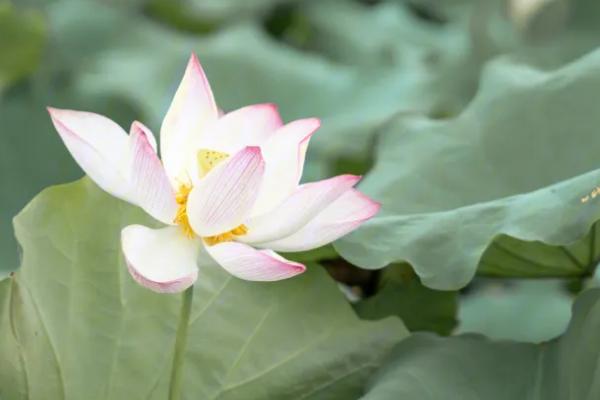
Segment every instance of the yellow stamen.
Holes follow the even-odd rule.
[[[193,230],[190,225],[187,213],[187,200],[192,188],[190,185],[182,184],[176,194],[176,201],[179,207],[173,222],[181,226],[185,235],[189,238],[193,238],[194,234]]]
[[[181,226],[185,235],[189,238],[193,238],[195,234],[189,222],[187,211],[187,203],[189,195],[193,187],[188,184],[181,184],[176,194],[176,201],[179,207],[173,222]],[[197,154],[200,178],[202,178],[221,162],[230,156],[226,153],[212,150],[200,149]],[[248,228],[243,224],[231,230],[217,235],[202,238],[207,245],[211,246],[220,243],[234,240],[235,237],[244,235],[248,232]]]
[[[213,150],[204,149],[200,149],[197,154],[197,159],[199,167],[199,175],[201,179],[203,177],[215,167],[227,158],[229,157],[229,154]]]
[[[177,204],[181,205],[185,205],[187,203],[187,199],[192,189],[192,185],[181,184],[178,191],[176,194],[176,200]]]
[[[208,245],[211,246],[224,242],[231,241],[236,237],[234,236],[240,236],[244,235],[248,232],[248,228],[242,224],[235,228],[230,231],[216,235],[207,237],[203,237],[204,242]]]
[[[243,224],[231,230],[231,233],[237,236],[241,236],[247,234],[248,230],[247,226]]]

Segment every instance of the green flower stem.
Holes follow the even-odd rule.
[[[193,298],[193,285],[184,291],[182,302],[174,349],[173,362],[171,372],[171,377],[169,391],[169,400],[180,400],[181,396],[181,387],[184,359],[187,341],[191,307]]]

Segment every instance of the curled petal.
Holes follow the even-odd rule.
[[[204,129],[212,124],[218,117],[218,110],[210,86],[202,68],[196,56],[192,54],[183,78],[177,90],[173,100],[161,126],[161,150],[162,158],[166,171],[174,186],[189,179],[186,172],[188,166],[195,156],[195,146]]]
[[[199,241],[187,238],[179,227],[168,227],[160,229],[152,229],[139,225],[130,225],[123,229],[121,235],[122,247],[129,272],[134,279],[141,285],[159,293],[174,293],[183,291],[196,281],[198,272],[196,261],[200,247]]]
[[[277,108],[274,104],[267,103],[247,106],[233,111],[226,114],[217,120],[211,128],[199,140],[198,148],[204,148],[232,154],[247,146],[258,146],[264,143],[278,128],[282,126],[282,121]]]
[[[271,210],[277,206],[292,193],[296,190],[302,174],[306,152],[310,138],[320,125],[320,121],[314,118],[292,121],[279,129],[261,146],[266,164],[264,181],[252,215],[261,215]]]
[[[273,241],[259,243],[255,245],[262,247],[287,252],[305,251],[319,247],[334,241],[352,231],[376,214],[381,205],[355,189],[350,189],[341,196],[301,229],[288,237]]]
[[[75,160],[89,177],[104,190],[116,197],[130,202],[128,180],[129,149],[127,133],[117,124],[104,116],[88,112],[50,108],[48,110],[54,125],[65,145]]]
[[[166,224],[172,224],[178,208],[175,198],[175,194],[164,169],[155,151],[155,141],[151,131],[142,124],[136,121],[132,124],[130,136],[131,165],[130,184],[131,195],[136,204],[140,206],[153,217]]]
[[[139,121],[134,121],[131,126],[130,131],[130,138],[134,130],[134,129],[143,135],[153,151],[153,152],[157,154],[157,144],[156,139],[154,135],[151,130]]]
[[[211,236],[221,234],[231,230],[243,223],[252,208],[262,181],[264,170],[264,161],[259,147],[247,147],[223,163],[214,168],[211,172],[194,187],[189,196],[187,204],[187,212],[190,224],[195,232],[201,236]]]
[[[257,250],[246,244],[235,242],[225,242],[212,246],[206,246],[207,251],[215,261],[231,274],[241,279],[252,281],[274,281],[286,279],[299,274],[305,271],[306,267],[301,264],[287,260],[271,250]]]
[[[305,225],[320,212],[344,193],[358,183],[361,177],[352,175],[341,175],[336,177],[299,186],[297,190],[273,210],[265,214],[252,218],[245,223],[248,229],[248,233],[240,238],[241,241],[249,243],[261,242],[274,240],[291,235]]]

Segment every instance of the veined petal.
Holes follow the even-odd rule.
[[[355,185],[360,180],[360,176],[348,175],[341,175],[336,177],[299,186],[297,190],[273,210],[262,215],[253,217],[244,223],[248,229],[248,233],[238,239],[247,243],[270,241],[289,236],[305,225],[320,212],[344,193]]]
[[[305,251],[325,245],[345,235],[358,227],[377,213],[381,205],[355,189],[350,189],[331,204],[300,230],[289,236],[279,240],[257,243],[256,246],[287,252]]]
[[[127,181],[128,147],[128,138],[124,130],[117,124],[111,120],[101,115],[88,112],[58,109],[49,107],[48,111],[55,127],[68,150],[86,174],[104,190],[116,197],[130,201]]]
[[[145,136],[145,138],[155,154],[158,154],[157,143],[156,139],[154,135],[151,130],[142,123],[138,121],[134,121],[130,128],[130,138],[131,138],[134,128]]]
[[[203,179],[196,184],[188,197],[187,212],[190,224],[195,232],[201,236],[211,236],[223,233],[231,230],[243,223],[252,208],[262,181],[264,170],[264,161],[259,147],[247,147],[216,167]]]
[[[183,291],[196,281],[198,272],[196,261],[200,247],[199,241],[188,239],[179,227],[168,227],[160,229],[153,229],[139,225],[130,225],[123,229],[121,235],[122,247],[129,272],[138,283],[156,292],[163,293],[174,293]]]
[[[299,274],[305,271],[306,267],[301,264],[287,260],[271,250],[257,250],[246,244],[235,242],[225,242],[212,246],[206,246],[207,251],[215,261],[231,274],[241,279],[252,281],[275,281],[289,278]]]
[[[202,68],[196,56],[192,54],[183,78],[179,86],[169,109],[163,121],[161,129],[161,153],[164,166],[174,186],[188,181],[189,177],[185,174],[187,167],[195,155],[195,146],[204,129],[212,124],[218,117],[218,110],[210,86]]]
[[[274,104],[267,103],[247,106],[233,111],[226,114],[217,120],[212,127],[208,128],[207,133],[200,138],[197,148],[203,148],[222,152],[232,154],[247,146],[258,146],[265,142],[278,128],[282,126],[282,121],[277,108]]]
[[[130,181],[133,200],[149,214],[156,219],[166,224],[172,224],[178,208],[175,198],[175,194],[161,162],[158,157],[152,145],[155,141],[151,131],[142,124],[136,121],[131,125],[130,142],[131,160],[132,160]]]
[[[292,121],[279,129],[261,146],[266,164],[264,182],[252,213],[253,216],[264,214],[277,206],[292,193],[296,190],[302,174],[307,147],[310,138],[320,125],[319,120],[314,118]]]

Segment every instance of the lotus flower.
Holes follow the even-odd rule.
[[[250,105],[222,115],[217,107],[209,84],[196,56],[192,54],[183,78],[162,124],[160,149],[162,160],[158,158],[156,141],[151,131],[140,122],[133,122],[129,135],[112,120],[94,113],[48,108],[54,125],[67,148],[81,167],[97,185],[110,194],[140,207],[166,226],[157,230],[137,224],[125,227],[121,234],[122,248],[129,272],[138,283],[157,292],[172,293],[185,290],[197,280],[199,254],[206,252],[229,273],[241,279],[256,281],[274,281],[292,277],[305,271],[305,265],[285,259],[273,251],[294,252],[309,250],[326,244],[346,234],[377,213],[380,205],[353,188],[360,176],[342,175],[316,182],[299,184],[309,140],[321,123],[315,118],[297,120],[284,125],[274,104]]]

